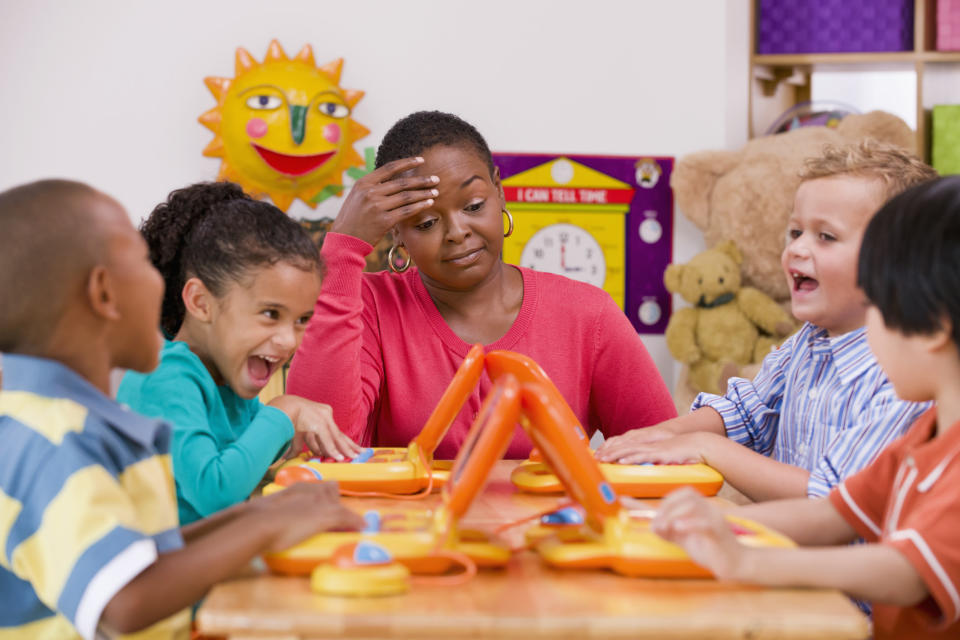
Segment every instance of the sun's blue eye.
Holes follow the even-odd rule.
[[[260,110],[272,110],[282,106],[282,101],[279,97],[268,95],[255,95],[250,97],[246,101],[246,105],[248,108]]]
[[[318,106],[319,111],[323,114],[335,118],[342,118],[347,117],[350,113],[349,108],[342,104],[334,102],[321,102]]]

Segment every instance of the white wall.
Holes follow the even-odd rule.
[[[200,156],[211,135],[195,119],[215,102],[201,80],[207,75],[233,77],[234,50],[241,45],[261,61],[270,40],[277,37],[290,56],[309,42],[319,64],[343,56],[342,86],[366,91],[353,116],[373,132],[356,146],[375,146],[392,122],[415,109],[454,111],[478,127],[495,151],[681,155],[701,149],[737,148],[746,138],[748,0],[488,0],[468,3],[457,0],[355,1],[285,0],[162,0],[3,0],[0,4],[0,122],[5,123],[0,137],[0,189],[41,177],[60,176],[86,181],[121,200],[136,222],[173,188],[215,177],[220,161]],[[703,247],[701,234],[678,213],[674,260],[683,262]],[[646,343],[667,381],[674,380],[674,364],[661,337],[645,336]],[[289,212],[296,217],[336,214],[337,199],[315,213],[298,203]]]
[[[912,130],[917,128],[917,76],[913,63],[883,65],[874,69],[855,65],[822,65],[811,76],[811,101],[822,104],[836,102],[854,107],[858,112],[865,113],[874,110],[883,110],[894,114],[903,119]]]

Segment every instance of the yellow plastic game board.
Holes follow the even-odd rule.
[[[663,497],[677,488],[689,486],[706,496],[716,495],[723,483],[723,476],[710,466],[703,464],[650,464],[630,465],[597,462],[604,476],[620,494],[640,498],[654,498]],[[539,461],[529,460],[515,468],[511,475],[511,481],[523,491],[533,493],[556,493],[563,492],[563,485],[546,465]]]
[[[311,457],[304,453],[281,466],[276,475],[275,481],[264,488],[263,493],[267,495],[299,481],[336,480],[343,492],[378,492],[396,494],[414,494],[429,487],[440,488],[448,479],[452,462],[433,460],[433,453],[479,380],[483,368],[484,356],[482,345],[474,345],[466,357],[418,436],[406,448],[390,447],[367,448],[355,459],[341,462]]]
[[[406,566],[414,573],[424,574],[443,573],[457,563],[451,552],[465,555],[479,567],[503,566],[509,558],[509,549],[480,532],[459,529],[457,524],[484,485],[495,462],[502,457],[508,446],[519,418],[519,384],[513,376],[505,376],[498,380],[486,398],[453,464],[449,479],[443,489],[441,506],[435,509],[392,508],[368,511],[364,516],[368,526],[363,532],[329,532],[318,534],[285,551],[264,556],[266,564],[274,571],[285,574],[306,575],[320,564],[333,558],[338,549],[353,543],[368,541],[377,545],[396,561]]]

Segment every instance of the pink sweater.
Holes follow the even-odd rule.
[[[471,346],[446,325],[414,267],[401,275],[388,272],[364,273],[365,257],[373,248],[367,243],[351,236],[328,232],[322,249],[327,271],[313,316],[291,367],[286,391],[333,406],[335,421],[345,433],[363,445],[405,446],[417,435]],[[560,276],[519,268],[523,279],[523,301],[516,321],[502,338],[484,348],[510,350],[529,355],[545,370],[589,433],[599,429],[608,437],[677,416],[667,388],[635,330],[610,297],[601,289]],[[492,382],[484,372],[478,388],[471,395],[435,453],[438,459],[454,458]],[[525,458],[533,446],[519,425],[505,457]]]

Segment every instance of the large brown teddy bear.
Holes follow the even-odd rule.
[[[780,302],[789,299],[788,286],[780,264],[780,256],[784,247],[786,223],[792,209],[800,171],[806,158],[818,156],[826,144],[842,145],[870,137],[915,151],[915,134],[900,118],[885,112],[875,111],[870,113],[845,116],[835,129],[822,126],[804,127],[785,133],[752,139],[740,151],[704,151],[685,156],[676,163],[670,179],[677,206],[704,234],[707,248],[726,240],[734,240],[743,254],[742,272],[745,285],[753,286]]]
[[[742,258],[737,246],[732,241],[726,241],[695,256],[686,264],[670,264],[665,271],[664,282],[670,292],[679,294],[694,306],[674,311],[665,332],[667,346],[675,358],[689,366],[689,381],[696,389],[716,394],[723,393],[728,378],[739,373],[743,365],[760,362],[773,346],[794,330],[792,318],[769,296],[752,287],[741,287],[740,263]]]

